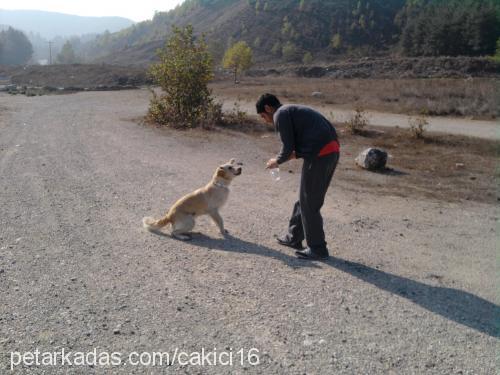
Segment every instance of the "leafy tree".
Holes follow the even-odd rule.
[[[303,60],[302,60],[305,65],[308,65],[312,63],[313,61],[313,57],[311,53],[310,52],[306,52],[306,53],[303,58]]]
[[[283,58],[287,61],[292,61],[297,59],[298,51],[299,53],[297,46],[293,43],[289,41],[283,46],[282,51]]]
[[[73,47],[70,41],[66,41],[57,57],[57,61],[62,64],[72,64],[77,62],[77,59],[73,49]]]
[[[229,48],[226,52],[223,60],[223,64],[224,68],[228,69],[232,69],[234,73],[234,82],[237,83],[237,75],[238,71],[244,71],[248,69],[252,64],[253,53],[251,49],[246,42],[240,41]]]
[[[2,46],[0,52],[0,64],[9,65],[20,65],[28,63],[33,54],[33,49],[30,42],[24,33],[11,27],[0,32],[0,45]]]
[[[342,39],[339,33],[336,33],[332,38],[331,42],[331,46],[334,50],[338,50],[341,48],[342,44]]]
[[[173,27],[172,31],[173,35],[166,43],[163,49],[158,49],[159,63],[153,64],[150,69],[150,74],[155,82],[162,88],[163,92],[160,97],[153,93],[148,114],[149,118],[157,123],[180,128],[195,127],[200,124],[204,125],[212,120],[211,116],[214,105],[208,85],[213,76],[213,63],[204,38],[194,38],[192,25],[188,25],[184,28]]]

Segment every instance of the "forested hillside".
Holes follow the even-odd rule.
[[[327,61],[340,56],[359,56],[393,54],[416,56],[464,55],[469,56],[491,55],[495,53],[496,43],[500,36],[500,0],[279,0],[188,0],[170,12],[158,12],[152,20],[137,24],[120,32],[101,34],[93,42],[82,45],[80,53],[90,59],[109,60],[110,54],[115,62],[134,64],[148,61],[154,58],[154,51],[163,44],[173,25],[181,26],[192,23],[197,34],[204,33],[216,61],[220,61],[225,50],[236,41],[245,40],[252,48],[257,62],[299,62],[309,53],[315,61]]]

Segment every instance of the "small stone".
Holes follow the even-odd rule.
[[[309,346],[313,345],[313,341],[308,339],[307,339],[303,341],[303,345],[305,346]]]

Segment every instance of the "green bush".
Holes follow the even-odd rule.
[[[161,62],[151,66],[149,72],[154,82],[162,88],[162,95],[153,94],[148,113],[149,119],[159,124],[179,128],[189,128],[199,126],[211,128],[218,119],[214,117],[217,113],[208,85],[213,76],[213,63],[204,38],[194,38],[193,29],[190,25],[184,28],[173,27],[173,35],[166,43],[165,47],[157,52]]]

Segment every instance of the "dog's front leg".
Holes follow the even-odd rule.
[[[218,211],[216,210],[214,210],[209,213],[210,216],[219,228],[220,232],[222,235],[226,235],[228,233],[224,228],[223,220]]]

